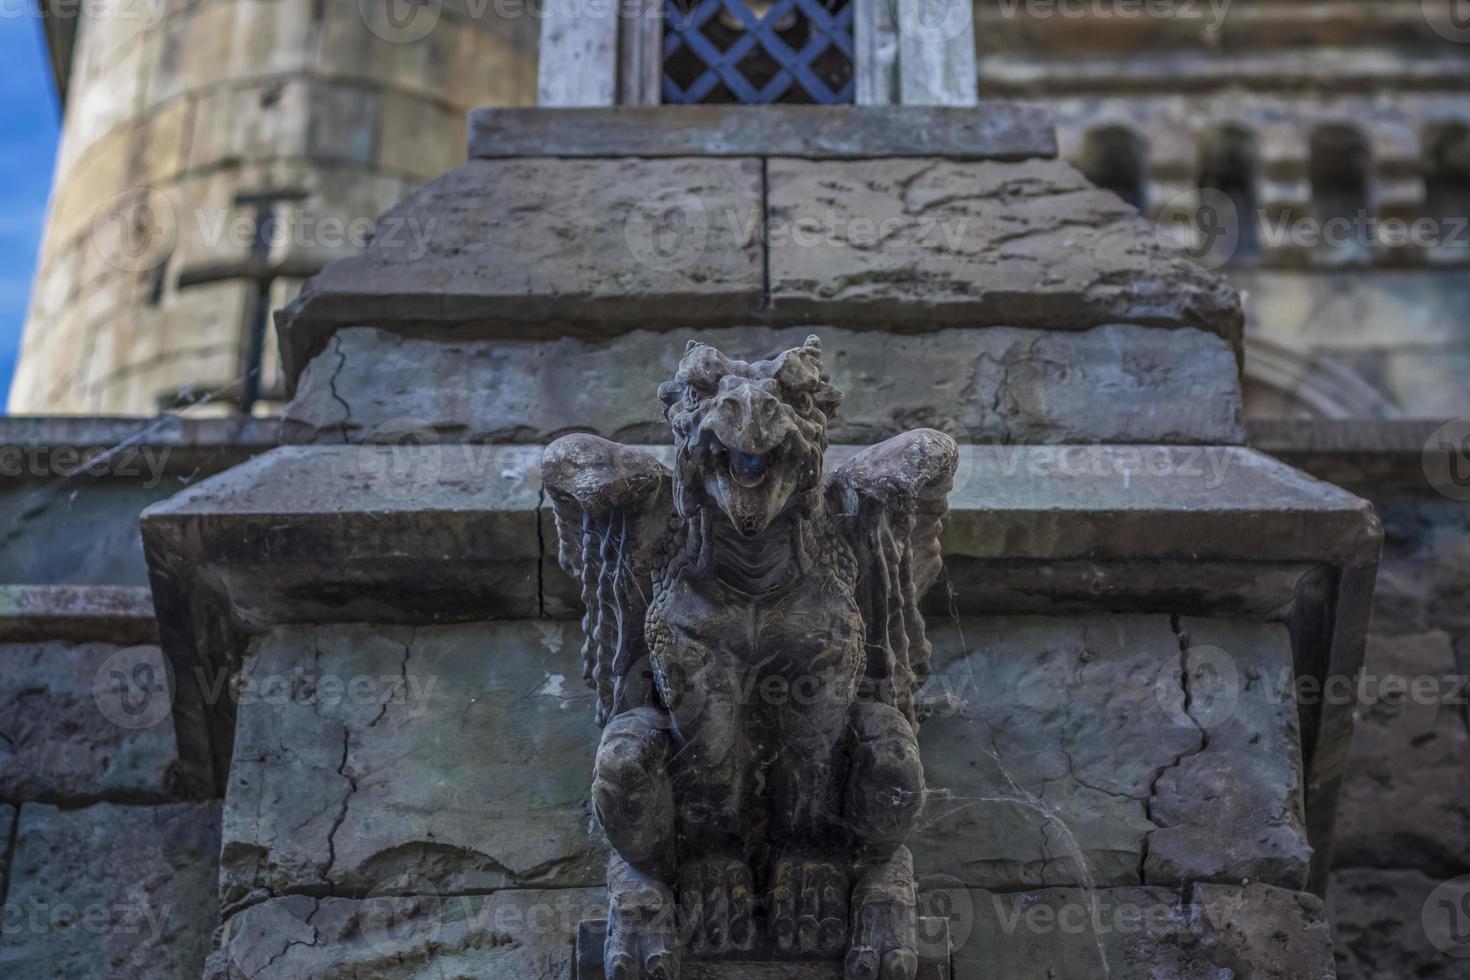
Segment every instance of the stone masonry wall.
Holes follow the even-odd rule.
[[[1340,811],[1331,898],[1341,980],[1392,980],[1399,977],[1455,978],[1470,975],[1470,944],[1453,939],[1467,928],[1456,898],[1470,893],[1470,729],[1467,725],[1466,680],[1470,671],[1470,505],[1434,496],[1390,491],[1374,495],[1385,526],[1385,548],[1377,589],[1367,664],[1367,702],[1360,710]],[[1433,686],[1432,693],[1394,692],[1390,676]]]
[[[245,368],[245,314],[256,287],[235,274],[190,286],[187,273],[243,262],[249,250],[254,208],[235,204],[236,195],[273,188],[303,191],[305,199],[279,206],[270,266],[281,274],[270,296],[272,309],[286,304],[304,278],[332,258],[350,253],[377,216],[412,188],[464,160],[466,113],[476,106],[534,102],[536,17],[500,18],[496,4],[437,3],[403,23],[386,19],[393,5],[301,0],[110,0],[76,6],[83,9],[46,233],[27,328],[9,405],[11,412],[150,414],[233,383]],[[269,394],[274,378],[274,338],[269,337],[262,381]]]

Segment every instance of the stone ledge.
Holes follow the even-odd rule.
[[[284,442],[281,420],[249,418],[185,418],[168,414],[152,418],[81,416],[0,416],[0,454],[12,447],[29,451],[24,463],[48,467],[54,462],[59,470],[78,466],[80,460],[68,456],[69,463],[56,460],[58,450],[96,461],[82,467],[82,475],[136,476],[140,467],[171,474],[189,474],[201,468],[215,473]],[[65,476],[65,472],[51,473],[48,468],[47,476]]]
[[[1424,451],[1434,431],[1443,424],[1443,420],[1381,420],[1259,419],[1246,421],[1249,445],[1332,483],[1379,494],[1389,489],[1434,494],[1425,472]]]
[[[106,641],[122,644],[157,643],[157,628],[150,591],[144,586],[0,585],[0,642],[35,641],[41,640]]]
[[[142,642],[145,638],[138,594],[146,601],[147,572],[136,521],[142,509],[193,482],[228,468],[281,443],[280,421],[256,419],[108,418],[57,416],[0,416],[0,522],[8,531],[0,558],[0,637],[90,639]],[[105,632],[115,626],[124,632],[116,636]],[[47,635],[40,632],[54,627],[61,632]]]
[[[577,591],[555,565],[549,514],[540,506],[538,446],[453,445],[413,447],[367,446],[285,446],[187,490],[145,512],[142,522],[164,647],[179,685],[174,718],[189,776],[219,791],[229,763],[234,708],[228,701],[207,705],[195,678],[233,669],[248,636],[272,625],[350,620],[413,623],[576,615]],[[1093,568],[1188,566],[1198,577],[1189,595],[1170,594],[1166,605],[1157,576],[1119,577],[1097,594],[1104,608],[1118,608],[1131,588],[1134,607],[1205,615],[1240,612],[1237,591],[1212,588],[1212,568],[1233,582],[1256,575],[1251,602],[1291,628],[1299,673],[1319,678],[1354,675],[1361,662],[1381,531],[1367,502],[1242,447],[1040,446],[964,446],[943,542],[957,592],[1003,577],[1017,561],[1032,567],[1086,563]],[[1335,794],[1351,730],[1351,706],[1330,705],[1304,711],[1302,744],[1307,758],[1309,826],[1320,855],[1327,853]],[[1045,573],[1033,579],[1035,595],[1046,596],[1057,584]],[[851,455],[855,447],[832,447],[828,467]]]
[[[993,159],[1010,161],[1057,156],[1057,145],[1049,112],[1040,106],[988,101],[976,107],[720,105],[595,108],[487,108],[476,110],[470,117],[470,157],[481,159],[515,157],[574,157],[779,156],[815,159],[848,159],[927,156],[963,160]]]

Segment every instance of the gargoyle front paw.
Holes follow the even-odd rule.
[[[679,905],[683,918],[682,929],[689,948],[699,955],[717,955],[748,951],[753,948],[755,936],[752,874],[748,865],[736,858],[719,857],[686,861],[678,870]]]
[[[916,899],[911,857],[906,848],[900,848],[889,860],[870,866],[861,873],[852,895],[853,918],[852,944],[846,957],[845,971],[847,980],[913,980],[918,969]]]
[[[676,909],[673,891],[664,883],[643,875],[616,858],[609,874],[609,911],[607,935],[604,946],[604,971],[608,980],[678,980],[680,972],[679,954],[676,937]]]
[[[771,929],[778,948],[784,953],[837,956],[847,943],[847,928],[849,883],[845,871],[832,863],[787,855],[777,862],[772,879],[770,906]]]

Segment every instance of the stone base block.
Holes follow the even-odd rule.
[[[593,693],[581,682],[580,642],[571,624],[521,622],[423,628],[359,625],[277,629],[264,638],[246,661],[239,698],[237,739],[225,809],[221,888],[227,909],[271,896],[304,891],[364,895],[385,883],[408,881],[419,891],[453,894],[511,887],[602,886],[608,852],[593,826],[588,798],[598,731],[593,719]]]

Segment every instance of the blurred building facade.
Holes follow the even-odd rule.
[[[209,401],[219,410],[268,410],[277,385],[268,313],[290,300],[301,282],[330,260],[360,248],[376,217],[412,188],[463,161],[467,111],[476,106],[534,103],[536,18],[499,16],[504,5],[455,3],[422,5],[310,0],[113,0],[81,4],[40,0],[65,115],[44,241],[9,408],[12,413],[154,414]]]
[[[1245,298],[1247,312],[1246,405],[1250,417],[1365,418],[1440,417],[1470,412],[1470,324],[1470,227],[1470,26],[1455,20],[1453,3],[1346,0],[1182,0],[1176,4],[979,0],[976,13],[981,97],[1041,101],[1055,112],[1063,153],[1091,178],[1136,204],[1165,230],[1197,223],[1218,242],[1196,241],[1209,264],[1220,264]]]

